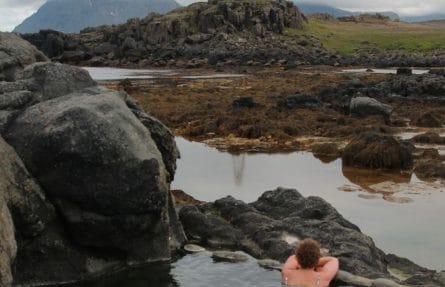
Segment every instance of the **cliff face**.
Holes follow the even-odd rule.
[[[179,4],[173,0],[50,0],[43,5],[37,12],[28,18],[14,29],[14,32],[25,33],[32,33],[37,32],[42,29],[52,29],[67,33],[79,32],[83,28],[102,25],[121,24],[131,18],[138,17],[143,17],[151,12],[164,13],[179,7]]]

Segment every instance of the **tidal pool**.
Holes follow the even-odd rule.
[[[369,72],[367,68],[357,68],[355,69],[345,69],[341,71],[344,73],[364,73],[383,74],[396,74],[398,69],[394,68],[381,69],[375,68],[376,69],[372,68]],[[412,72],[414,74],[419,75],[428,73],[430,71],[427,69],[413,69]]]
[[[313,195],[322,197],[330,203],[346,218],[360,227],[362,231],[372,237],[378,246],[386,252],[409,258],[418,264],[437,270],[445,270],[445,249],[442,245],[445,241],[445,231],[442,220],[445,215],[445,185],[444,181],[425,182],[409,174],[375,172],[343,167],[340,159],[326,164],[307,152],[297,152],[286,154],[262,154],[264,153],[234,155],[226,152],[221,152],[202,143],[191,142],[181,138],[176,138],[181,154],[172,188],[182,190],[200,200],[211,201],[230,195],[246,202],[255,201],[264,191],[274,189],[279,186],[295,188],[305,196]]]
[[[242,77],[242,74],[220,73],[205,73],[195,72],[195,74],[189,72],[185,75],[180,74],[180,72],[176,70],[160,69],[128,69],[108,67],[83,67],[83,69],[87,70],[90,74],[93,79],[99,81],[123,80],[124,79],[157,79],[161,78],[172,77],[191,80],[196,79],[206,79],[227,78],[231,78]]]

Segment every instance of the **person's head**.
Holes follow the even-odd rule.
[[[302,269],[308,269],[315,268],[317,265],[321,256],[320,251],[320,247],[319,243],[312,239],[309,238],[302,240],[296,248],[295,250],[295,254]]]

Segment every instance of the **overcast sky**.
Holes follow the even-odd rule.
[[[403,16],[410,15],[422,15],[434,13],[445,13],[445,0],[371,0],[373,1],[365,0],[303,0],[306,2],[326,4],[331,6],[354,11],[393,11]],[[19,24],[27,17],[36,11],[46,0],[0,0],[0,31],[11,31],[15,26]],[[198,1],[194,0],[177,0],[181,4],[185,5]]]

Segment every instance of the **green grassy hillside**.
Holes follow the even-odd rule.
[[[352,53],[361,49],[371,49],[376,48],[384,50],[396,50],[408,52],[431,52],[439,50],[445,50],[445,23],[426,23],[416,24],[392,21],[358,22],[344,22],[328,20],[323,20],[311,18],[303,30],[289,29],[285,32],[289,35],[301,34],[310,35],[319,38],[325,47],[333,49],[341,53]]]

